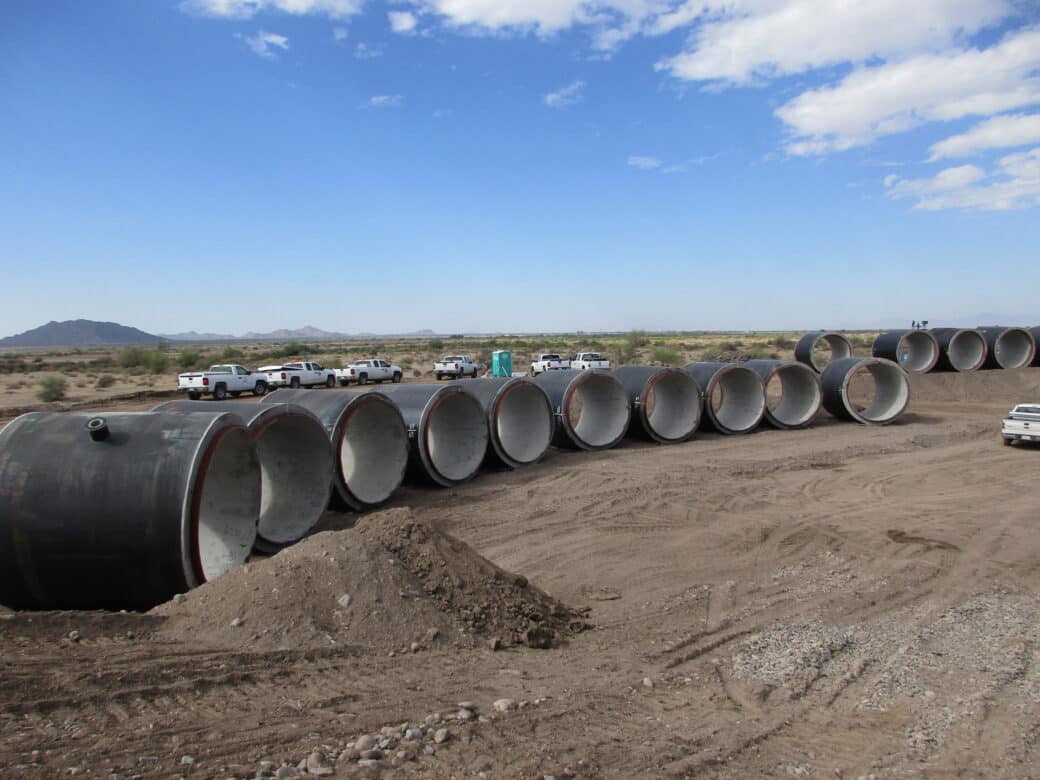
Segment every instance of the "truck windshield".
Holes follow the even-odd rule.
[[[1040,415],[1040,406],[1019,406],[1015,409],[1014,413],[1026,414],[1035,415]]]
[[[547,354],[542,356],[542,361],[559,361],[561,357],[557,354]]]
[[[458,362],[462,361],[462,356],[447,356],[442,359],[441,363],[442,362]]]

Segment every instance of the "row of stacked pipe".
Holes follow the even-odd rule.
[[[696,362],[682,368],[625,365],[610,372],[559,370],[528,378],[489,378],[466,383],[400,385],[362,392],[281,389],[255,402],[171,401],[148,411],[105,414],[34,412],[18,417],[0,432],[0,604],[16,608],[73,608],[145,609],[215,578],[244,562],[253,551],[270,554],[305,537],[326,509],[363,511],[386,503],[409,474],[417,481],[450,487],[472,478],[485,461],[513,469],[541,461],[552,445],[590,451],[615,447],[626,434],[665,444],[688,441],[699,428],[730,435],[750,433],[763,421],[778,429],[802,428],[812,423],[821,406],[838,418],[869,424],[890,423],[906,410],[910,395],[906,366],[916,371],[917,359],[857,358],[840,334],[808,333],[795,351],[810,361],[751,360],[744,363]],[[873,381],[872,400],[863,405],[850,396],[850,384],[859,376]],[[814,346],[822,340],[832,348],[832,359],[823,368],[814,361]],[[766,387],[776,380],[780,399],[768,404]],[[961,356],[951,338],[948,357],[956,368]],[[916,349],[915,335],[903,336],[903,349]],[[883,333],[874,347],[888,343]]]

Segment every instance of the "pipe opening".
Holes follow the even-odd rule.
[[[721,369],[716,373],[711,386],[707,405],[721,432],[744,433],[754,429],[762,418],[765,408],[765,396],[762,381],[753,370],[743,367],[730,367]]]
[[[629,422],[630,410],[628,394],[623,385],[611,376],[589,372],[570,384],[564,398],[564,412],[569,426],[575,437],[587,446],[593,448],[610,446],[623,436]]]
[[[817,375],[810,369],[802,364],[793,363],[779,366],[773,372],[766,384],[766,406],[769,419],[777,425],[783,427],[798,427],[806,425],[814,419],[819,410],[822,399],[822,393]]]
[[[251,433],[242,427],[224,430],[210,445],[199,468],[193,491],[193,527],[191,555],[199,582],[211,581],[244,562],[252,549],[256,534],[258,494],[256,453]]]
[[[905,370],[915,373],[923,373],[929,371],[935,364],[938,358],[938,346],[933,337],[923,331],[911,331],[900,339],[898,347],[898,362]]]
[[[645,418],[651,431],[662,439],[670,441],[684,439],[696,428],[700,420],[702,405],[700,394],[696,381],[688,374],[674,371],[658,375],[652,379],[643,399],[643,406]]]
[[[408,459],[407,431],[398,412],[391,404],[372,400],[361,400],[356,402],[343,426],[338,449],[338,465],[341,479],[351,494],[362,503],[376,505],[388,499],[400,483]]]
[[[823,334],[813,342],[811,362],[820,371],[832,361],[852,356],[852,349],[846,338],[836,334]]]
[[[1006,369],[1013,369],[1029,365],[1033,358],[1035,347],[1031,335],[1026,331],[1019,328],[1008,328],[996,339],[994,352],[996,360],[1000,366]]]
[[[329,487],[328,437],[323,428],[311,418],[295,414],[284,414],[274,418],[256,431],[256,444],[261,472],[261,503],[258,534],[263,540],[280,545],[292,543],[303,537],[320,517],[327,503]]]
[[[853,415],[862,422],[873,423],[883,423],[891,421],[903,412],[909,400],[909,385],[905,373],[897,365],[886,362],[863,361],[847,375],[842,390],[842,396],[846,406]]]
[[[542,456],[548,448],[551,440],[553,421],[551,409],[542,390],[528,382],[517,382],[505,389],[496,407],[494,423],[496,436],[501,448],[508,457],[521,464],[532,463]]]
[[[986,355],[987,347],[984,337],[976,331],[970,330],[962,330],[952,336],[946,348],[946,354],[951,365],[958,371],[974,371],[983,363]]]
[[[446,479],[454,481],[466,480],[477,471],[486,454],[488,430],[484,409],[476,398],[462,391],[443,395],[436,401],[427,418],[425,434],[426,449],[430,463],[435,470]]]

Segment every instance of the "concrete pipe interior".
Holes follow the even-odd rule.
[[[496,436],[500,446],[507,456],[518,463],[532,463],[542,456],[548,448],[551,440],[553,420],[551,407],[543,391],[538,387],[526,382],[518,382],[507,387],[496,405],[494,422]]]
[[[770,418],[780,425],[787,427],[798,427],[806,425],[814,419],[821,405],[822,393],[817,375],[810,369],[801,364],[781,365],[774,371],[766,384],[766,401]]]
[[[441,396],[429,412],[425,426],[425,445],[430,464],[443,477],[452,481],[461,481],[473,476],[486,455],[488,433],[485,413],[480,401],[468,394],[460,392]]]
[[[842,389],[842,395],[847,409],[861,422],[874,423],[885,423],[898,417],[905,409],[909,400],[909,385],[905,372],[897,365],[887,362],[864,361],[851,371],[847,377]]]
[[[1027,331],[1017,328],[1009,328],[998,337],[995,343],[995,357],[998,363],[1005,369],[1013,369],[1029,365],[1033,357],[1035,347],[1031,336]]]
[[[814,341],[811,360],[819,372],[831,361],[852,356],[852,350],[848,341],[839,335],[831,334],[823,334]]]
[[[677,440],[687,437],[697,426],[700,420],[702,405],[699,389],[693,377],[683,372],[669,372],[652,379],[643,401],[644,412],[649,426],[656,435],[667,440]]]
[[[752,369],[740,368],[738,369],[721,369],[715,376],[708,399],[714,419],[729,432],[738,433],[748,432],[757,426],[762,417],[765,407],[765,395],[762,381]]]
[[[898,350],[899,363],[905,370],[915,373],[921,373],[929,371],[935,364],[938,357],[938,345],[930,335],[922,331],[913,331],[904,335],[900,340]]]
[[[985,358],[987,347],[985,340],[982,335],[975,331],[960,331],[951,338],[946,349],[946,353],[951,365],[958,371],[973,371],[981,365]]]
[[[258,533],[263,540],[280,545],[295,542],[305,535],[321,515],[328,501],[330,482],[328,437],[324,429],[313,418],[292,414],[284,414],[273,418],[254,433],[261,471],[261,503]]]
[[[210,445],[199,466],[192,496],[192,518],[189,549],[196,575],[201,582],[210,581],[245,562],[253,546],[257,529],[257,506],[256,457],[252,435],[245,428],[224,430]]]
[[[629,422],[630,408],[628,393],[621,384],[608,375],[602,375],[589,372],[569,386],[564,399],[564,411],[573,434],[585,445],[592,448],[610,446],[623,435]]]
[[[387,500],[400,484],[407,460],[407,432],[399,414],[393,406],[384,402],[360,400],[350,411],[348,420],[344,423],[338,449],[338,465],[341,478],[351,494],[363,503],[375,505]],[[395,428],[401,431],[397,437],[388,433]]]

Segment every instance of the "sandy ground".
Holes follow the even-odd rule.
[[[1040,543],[1036,487],[1040,447],[1000,445],[999,421],[1013,403],[1040,398],[1040,370],[915,377],[912,410],[894,425],[874,429],[822,418],[809,430],[722,437],[704,434],[681,446],[661,447],[632,443],[598,454],[554,451],[544,463],[518,472],[488,472],[452,491],[406,486],[386,511],[368,516],[326,514],[318,534],[271,559],[260,560],[148,614],[0,613],[0,762],[4,776],[248,777],[308,758],[342,777],[386,773],[449,777],[750,777],[1040,777]],[[550,649],[530,648],[522,628],[552,619]],[[363,733],[383,739],[386,756],[357,761]],[[400,727],[407,723],[422,738],[408,742]]]

